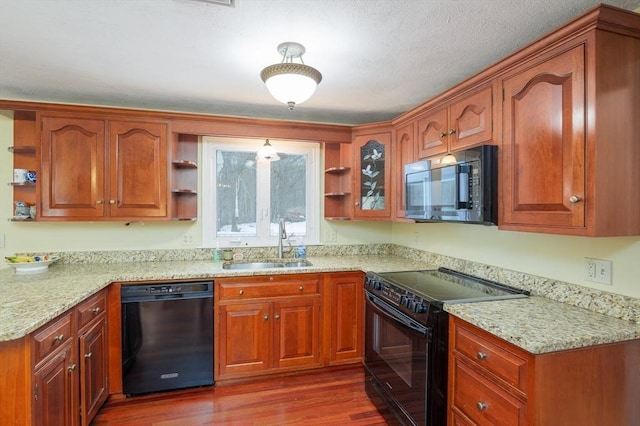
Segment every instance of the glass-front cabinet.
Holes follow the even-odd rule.
[[[381,132],[379,133],[355,135],[353,143],[353,151],[355,168],[354,173],[355,180],[354,195],[354,219],[391,219],[391,207],[392,201],[390,168],[391,164],[390,150],[391,146],[391,132]]]

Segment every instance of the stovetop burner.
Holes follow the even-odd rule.
[[[500,284],[495,282],[441,267],[435,270],[406,271],[374,274],[389,283],[394,284],[430,302],[461,303],[527,297],[529,292]]]

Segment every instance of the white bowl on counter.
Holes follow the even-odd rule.
[[[58,256],[48,256],[48,259],[45,260],[45,255],[32,256],[35,258],[32,262],[12,262],[5,259],[5,263],[14,268],[17,274],[34,274],[46,272],[50,264],[55,262],[61,258]],[[40,260],[34,260],[39,258]]]

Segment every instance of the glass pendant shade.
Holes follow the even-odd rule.
[[[276,161],[281,160],[275,149],[270,143],[268,139],[266,139],[265,143],[258,151],[256,156],[256,160],[261,160],[261,159],[269,161]]]
[[[260,75],[272,96],[277,100],[288,105],[291,111],[295,105],[306,101],[312,96],[323,77],[320,72],[314,68],[303,63],[292,63],[293,58],[300,58],[305,51],[303,46],[297,43],[287,42],[278,46],[278,50],[283,56],[283,63],[271,65],[263,69]]]

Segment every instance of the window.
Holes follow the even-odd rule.
[[[269,246],[277,244],[279,219],[284,219],[286,230],[292,244],[303,241],[307,244],[319,244],[320,187],[319,182],[319,144],[302,142],[287,142],[269,139],[281,158],[277,161],[256,160],[256,153],[265,140],[230,139],[205,137],[203,143],[202,199],[203,245],[208,247],[223,246]]]

